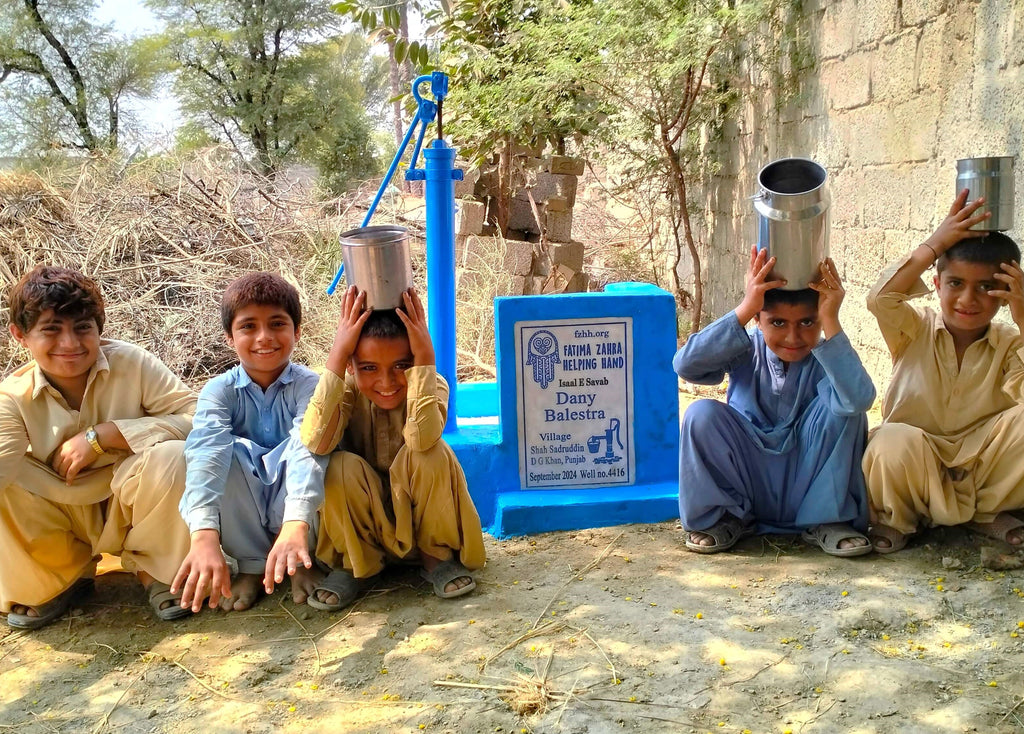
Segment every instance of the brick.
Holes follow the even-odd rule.
[[[944,13],[947,8],[947,0],[903,0],[901,10],[901,23],[905,26],[920,25]]]
[[[911,230],[932,232],[944,216],[943,208],[947,209],[953,198],[953,191],[955,187],[955,164],[947,169],[938,165],[934,160],[914,166],[910,173],[909,190],[906,194],[910,200],[909,215],[909,226]],[[888,252],[887,259],[892,259]]]
[[[545,201],[553,197],[558,196],[566,198],[570,207],[575,204],[578,182],[578,178],[574,175],[539,172],[537,176],[537,182],[533,189],[533,195],[536,202]],[[525,192],[519,192],[515,197],[526,199]]]
[[[537,158],[541,158],[543,153],[544,143],[542,142],[534,145],[519,143],[514,144],[513,151],[513,155],[518,156],[524,156]]]
[[[507,295],[515,295],[513,296],[524,295],[526,292],[526,284],[527,278],[520,275],[514,275],[510,281],[509,287],[510,293]]]
[[[565,212],[547,212],[545,220],[545,224],[548,240],[554,242],[569,242],[572,238],[572,211]]]
[[[567,242],[551,242],[549,245],[549,251],[553,264],[562,264],[575,271],[579,271],[583,270],[584,262],[584,246],[582,242],[574,241]]]
[[[944,78],[951,72],[955,47],[952,41],[952,29],[944,16],[922,26],[918,47],[915,80],[916,87],[920,89],[937,89],[942,87]]]
[[[857,13],[857,4],[853,2],[839,2],[825,8],[821,23],[820,42],[819,51],[821,58],[825,60],[845,55],[851,51],[854,45]]]
[[[585,159],[565,156],[553,155],[548,160],[548,166],[547,170],[552,174],[565,174],[577,176],[583,175],[585,170]]]
[[[455,235],[479,234],[482,230],[484,223],[486,211],[486,205],[482,202],[470,200],[464,200],[456,202],[455,225]]]
[[[891,111],[881,105],[872,105],[851,111],[841,116],[837,123],[848,126],[848,138],[850,146],[849,159],[856,165],[869,165],[882,164],[891,162],[884,135],[885,131],[892,129],[893,117]]]
[[[556,196],[548,199],[545,203],[546,212],[561,212],[569,210],[568,200],[564,197]]]
[[[505,244],[506,248],[503,266],[506,271],[519,276],[525,276],[530,274],[533,263],[533,245],[528,242],[510,240],[506,240]]]
[[[864,205],[864,227],[906,230],[909,226],[909,198],[910,174],[907,168],[886,166],[864,170],[860,195]]]
[[[516,197],[510,201],[509,224],[509,229],[515,229],[538,234],[540,230],[533,212],[529,199],[525,197]],[[538,211],[543,219],[544,212],[542,203],[538,201]]]
[[[871,72],[871,84],[872,100],[904,100],[913,95],[916,87],[916,60],[919,32],[915,29],[901,34],[892,39],[880,44]]]
[[[871,100],[870,74],[871,70],[871,53],[856,53],[840,61],[829,62],[823,65],[821,73],[821,84],[824,89],[830,108],[840,110],[856,108],[868,104]]]
[[[936,94],[916,95],[913,99],[892,108],[892,124],[885,129],[885,140],[890,160],[901,161],[925,161],[934,157],[937,140],[937,126],[942,104],[940,95]]]
[[[858,46],[862,46],[877,42],[895,33],[899,22],[896,2],[883,0],[879,2],[857,2],[856,42]]]

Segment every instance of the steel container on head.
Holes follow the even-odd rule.
[[[366,308],[393,309],[403,305],[402,293],[413,284],[413,279],[407,231],[404,227],[392,225],[362,227],[341,233],[339,237],[346,279],[350,285],[354,285],[366,293]]]
[[[1005,231],[1013,228],[1014,188],[1014,156],[994,156],[961,159],[957,161],[956,195],[965,188],[969,190],[969,202],[984,196],[986,203],[974,214],[990,212],[992,217],[969,228],[978,231]]]
[[[829,217],[830,197],[826,187],[827,173],[823,167],[812,160],[800,158],[783,158],[765,165],[758,174],[759,192],[753,199],[759,225],[758,246],[776,258],[772,276],[786,279],[785,290],[804,289],[819,276],[818,266],[829,254]]]

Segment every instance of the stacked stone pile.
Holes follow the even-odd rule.
[[[464,181],[456,183],[456,201],[455,244],[458,288],[495,281],[498,295],[526,295],[587,291],[590,280],[584,268],[584,244],[572,239],[571,231],[578,179],[585,169],[583,159],[555,155],[539,158],[539,151],[524,149],[517,152],[517,167],[525,171],[528,182],[517,191],[510,203],[508,230],[504,238],[495,229],[496,213],[497,171],[495,167],[466,170]],[[535,216],[530,199],[531,193],[539,216]]]

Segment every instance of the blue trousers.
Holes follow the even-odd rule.
[[[728,513],[745,522],[756,523],[759,532],[791,532],[824,523],[847,522],[862,530],[867,524],[866,494],[860,466],[866,438],[867,420],[863,413],[851,417],[834,415],[823,401],[814,399],[793,428],[797,438],[789,450],[781,453],[765,447],[753,425],[736,409],[715,400],[700,400],[690,405],[685,412],[680,439],[680,519],[685,530],[707,530]]]

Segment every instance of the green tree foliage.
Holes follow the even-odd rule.
[[[666,198],[676,254],[672,272],[677,298],[692,309],[691,333],[699,330],[703,298],[701,257],[692,229],[688,196],[692,183],[705,181],[714,164],[704,156],[706,138],[718,128],[741,93],[750,93],[750,81],[741,77],[741,60],[755,63],[761,50],[753,40],[761,30],[771,39],[779,8],[775,0],[599,0],[572,7],[571,20],[562,29],[567,36],[589,40],[575,44],[581,52],[578,68],[582,82],[599,93],[616,109],[596,135],[605,153],[625,171],[625,184],[649,189],[652,182],[659,182]],[[695,275],[692,294],[686,291],[678,280],[678,268],[685,247]]]
[[[304,135],[324,122],[310,118],[302,96],[316,70],[313,56],[302,51],[323,41],[339,20],[325,0],[150,0],[149,5],[167,24],[167,41],[181,72],[175,85],[185,115],[216,128],[262,174],[273,175],[296,151]]]
[[[446,103],[446,120],[463,153],[480,160],[497,156],[500,194],[497,201],[498,225],[504,232],[514,178],[512,151],[517,143],[537,148],[549,143],[561,153],[568,138],[579,140],[594,131],[608,111],[580,74],[580,61],[592,55],[595,39],[587,33],[566,34],[566,25],[573,20],[573,6],[558,0],[461,0],[426,14],[434,24],[430,31],[442,35],[441,62],[452,78],[451,93]]]
[[[320,171],[322,183],[332,192],[341,193],[356,183],[379,173],[379,162],[374,152],[372,117],[380,118],[382,109],[386,107],[387,58],[372,54],[366,40],[357,32],[351,32],[304,51],[305,60],[314,71],[307,83],[293,93],[294,115],[309,122],[308,130],[300,137],[296,153],[300,159],[314,163]]]
[[[121,104],[130,98],[150,96],[164,69],[158,46],[152,39],[129,40],[114,33],[109,25],[98,24],[90,18],[97,5],[90,0],[0,0],[0,91],[5,109],[2,135],[8,148],[23,154],[69,149],[108,151],[118,148],[127,120]]]

